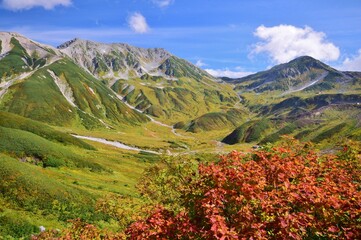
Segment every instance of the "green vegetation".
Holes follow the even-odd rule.
[[[297,125],[294,123],[290,123],[278,131],[263,138],[260,144],[273,143],[279,141],[283,135],[289,135],[293,133],[297,128]]]
[[[30,70],[30,68],[27,64],[28,60],[30,57],[27,53],[26,51],[15,38],[12,38],[10,42],[13,46],[12,50],[3,58],[0,61],[0,79],[4,77],[4,79],[13,75],[28,71]],[[26,58],[26,62],[23,61],[22,58]]]
[[[143,153],[135,154],[122,151],[102,145],[96,145],[99,151],[91,151],[72,145],[63,145],[59,143],[49,141],[32,133],[16,129],[0,127],[0,180],[0,223],[0,236],[27,237],[31,234],[39,232],[39,225],[47,228],[64,228],[68,219],[81,218],[89,222],[113,228],[117,226],[105,215],[96,211],[96,200],[110,193],[118,195],[135,196],[134,187],[143,170],[148,164],[157,162],[159,156]]]
[[[171,124],[181,121],[188,121],[207,113],[220,111],[223,107],[231,107],[235,105],[238,99],[232,89],[228,86],[219,84],[205,77],[199,78],[194,78],[182,77],[177,80],[171,80],[161,77],[153,77],[145,75],[140,78],[116,81],[111,87],[115,92],[124,97],[126,101],[140,110],[148,114],[161,119],[161,120]]]
[[[68,145],[74,145],[83,148],[91,150],[95,150],[95,148],[81,140],[78,139],[68,134],[58,131],[47,125],[43,123],[32,120],[28,118],[21,117],[21,116],[5,112],[0,111],[0,126],[10,128],[18,129],[30,132],[35,134],[48,140],[54,141]]]
[[[267,130],[271,127],[271,123],[268,119],[264,118],[265,119],[251,121],[247,122],[234,130],[234,131],[223,139],[222,142],[229,144],[234,144],[244,142],[248,143],[253,142],[259,141]]]
[[[182,127],[178,124],[178,128],[182,128],[186,130],[186,131],[195,132],[208,131],[232,128],[245,121],[245,119],[249,114],[248,112],[233,108],[228,110],[224,112],[214,112],[205,114],[191,121],[190,123],[186,124]]]
[[[170,56],[161,66],[160,64],[159,69],[164,71],[166,75],[172,76],[178,78],[184,78],[182,77],[197,79],[201,79],[205,76],[205,72],[201,71],[200,70],[200,69],[191,64],[185,60],[178,58],[174,56]]]
[[[101,119],[108,120],[115,123],[120,123],[135,124],[147,121],[146,117],[127,107],[102,83],[84,71],[72,62],[68,60],[63,60],[48,67],[50,70],[54,71],[57,76],[64,79],[70,86],[73,92],[75,103],[81,110]]]
[[[100,171],[105,169],[101,165],[92,162],[86,161],[80,156],[67,149],[63,146],[59,144],[51,142],[37,135],[22,130],[0,127],[0,152],[4,152],[22,159],[24,161],[28,161],[35,164],[39,164],[45,167],[58,167],[66,165],[71,166],[73,165],[77,167],[85,168],[89,168],[93,171]]]
[[[318,143],[326,139],[330,139],[336,135],[339,137],[341,135],[340,133],[347,125],[346,123],[342,123],[335,126],[330,129],[326,130],[314,138],[313,141],[314,142]]]
[[[74,122],[76,117],[74,109],[68,103],[61,93],[46,69],[41,69],[37,71],[26,80],[13,85],[9,88],[9,92],[5,99],[1,104],[1,109],[5,111],[13,113],[36,120],[51,123],[57,125],[63,125],[65,124],[70,125]],[[38,90],[42,88],[42,92]]]
[[[36,55],[30,57],[25,48],[21,45],[17,39],[13,37],[10,42],[13,47],[9,53],[5,57],[0,60],[0,79],[5,79],[18,74],[30,71],[38,67],[41,67],[45,65],[46,61],[45,59],[37,57]]]
[[[9,92],[0,106],[0,109],[43,122],[64,126],[82,125],[86,128],[90,129],[94,127],[106,127],[100,120],[114,124],[122,124],[135,125],[149,120],[146,117],[126,106],[103,84],[85,72],[69,60],[59,60],[48,67],[42,68],[37,71],[24,81],[17,83],[10,87]],[[48,70],[52,71],[69,86],[73,94],[74,100],[77,107],[72,106],[64,97],[55,83]],[[42,92],[37,90],[42,88]],[[78,110],[83,111],[80,114]]]
[[[0,219],[1,225],[0,230],[1,236],[11,236],[17,238],[29,236],[31,233],[35,233],[39,231],[39,225],[34,225],[34,219],[44,216],[48,216],[48,220],[43,219],[43,222],[35,221],[39,224],[48,225],[45,223],[51,219],[53,227],[56,219],[63,221],[80,216],[85,216],[93,211],[91,207],[92,196],[88,193],[74,186],[67,185],[55,178],[46,171],[41,169],[37,166],[23,163],[13,158],[0,154],[0,202],[4,203],[0,208]]]

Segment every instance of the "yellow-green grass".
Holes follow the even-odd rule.
[[[221,107],[228,106],[232,106],[236,103],[238,99],[235,93],[230,86],[217,83],[206,78],[199,80],[181,77],[179,80],[167,80],[163,78],[157,78],[156,80],[142,79],[119,80],[112,86],[113,90],[124,96],[125,94],[125,99],[131,104],[141,109],[151,106],[146,112],[159,118],[164,122],[171,124],[181,121],[189,120],[209,112],[215,111],[219,111]],[[131,91],[130,86],[135,88]]]
[[[54,168],[50,167],[46,168],[27,163],[20,162],[18,158],[12,157],[5,154],[0,154],[0,173],[1,177],[0,192],[0,222],[2,218],[7,224],[0,225],[0,232],[18,238],[20,233],[24,233],[24,236],[30,236],[30,230],[37,232],[40,225],[49,228],[62,228],[68,219],[80,217],[89,222],[95,222],[108,227],[107,219],[95,212],[95,203],[98,198],[102,198],[110,193],[138,197],[135,186],[144,169],[158,159],[150,159],[138,153],[123,150],[101,144],[95,144],[99,151],[86,150],[75,147],[68,147],[75,151],[85,160],[101,164],[109,171],[105,172],[95,172],[84,169],[64,167]],[[21,227],[27,231],[18,231],[17,227]],[[8,228],[9,224],[17,225],[13,228]],[[13,216],[18,216],[20,220],[14,220]]]
[[[68,134],[58,131],[46,124],[41,122],[35,121],[31,119],[22,117],[22,116],[6,112],[0,111],[0,126],[10,128],[18,129],[30,132],[35,134],[48,140],[58,142],[67,145],[73,145],[78,146],[83,148],[96,150],[81,140],[74,137]]]
[[[61,144],[53,142],[27,131],[16,129],[1,127],[0,125],[0,152],[4,152],[21,159],[24,161],[30,161],[36,164],[40,164],[45,167],[72,166],[83,168],[89,168],[93,171],[99,171],[106,170],[101,165],[91,162],[85,160],[76,153],[76,149],[74,150]]]

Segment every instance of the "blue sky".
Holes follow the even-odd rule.
[[[56,46],[75,37],[102,42],[122,42],[141,47],[160,47],[166,49],[175,55],[186,59],[215,75],[226,75],[232,77],[238,77],[248,73],[260,71],[303,55],[310,55],[342,70],[361,70],[361,0],[355,0],[252,0],[103,0],[0,0],[0,31],[14,31],[40,42]]]

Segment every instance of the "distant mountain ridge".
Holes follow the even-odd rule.
[[[235,85],[235,88],[238,92],[249,91],[260,93],[267,91],[282,91],[286,93],[301,91],[320,91],[341,88],[347,86],[349,87],[360,79],[359,74],[352,72],[345,72],[339,71],[309,56],[303,56],[290,61],[290,62],[278,65],[268,70],[260,72],[241,78],[236,79],[222,78],[226,81]],[[339,86],[341,84],[344,86]]]

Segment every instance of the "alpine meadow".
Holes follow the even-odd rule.
[[[143,0],[121,1],[48,0],[44,1],[0,0],[0,240],[25,239],[39,240],[56,239],[135,239],[361,239],[361,2],[348,0],[342,3],[332,0],[325,5],[322,1],[236,1]]]

